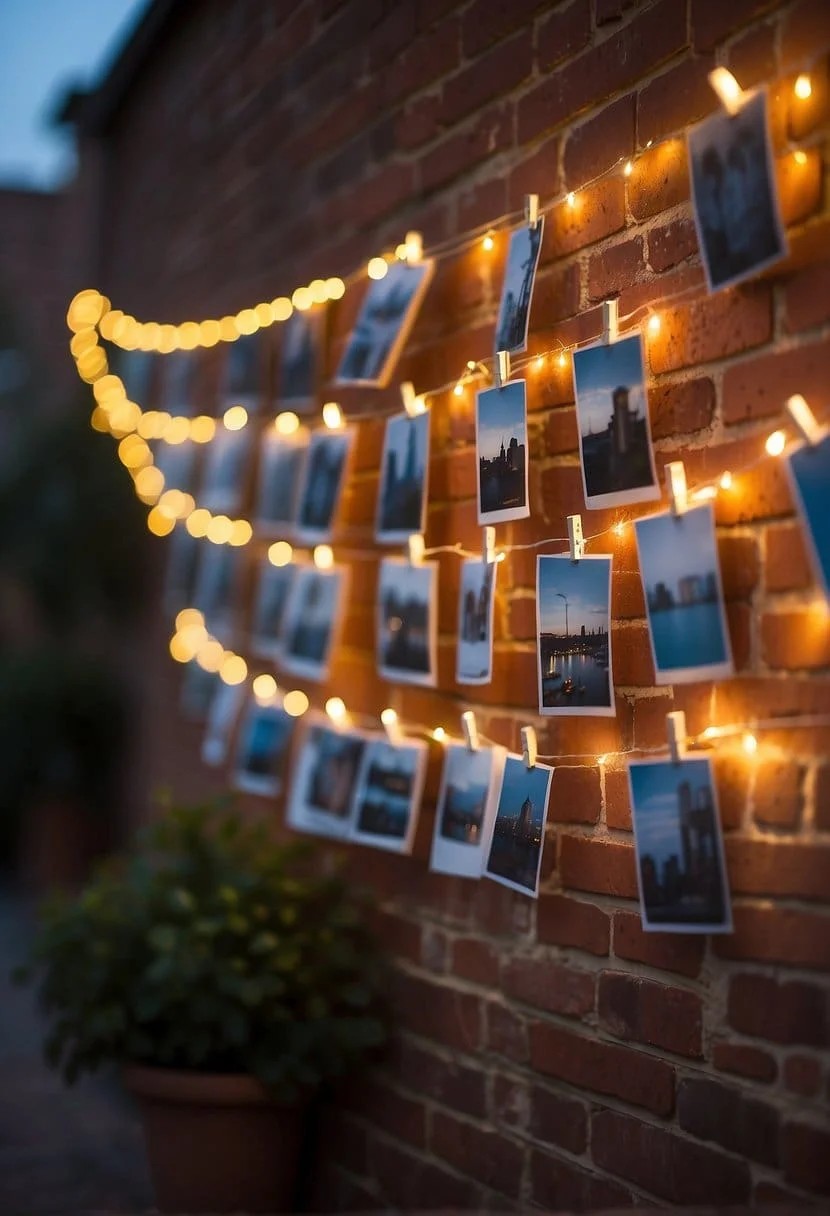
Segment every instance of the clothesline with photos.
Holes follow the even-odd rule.
[[[512,231],[496,332],[492,382],[476,396],[477,507],[485,541],[479,554],[455,545],[424,546],[429,412],[412,385],[401,386],[405,413],[388,418],[376,520],[378,543],[407,545],[405,558],[382,556],[376,606],[380,677],[397,683],[433,686],[437,683],[437,563],[426,559],[444,552],[461,555],[456,682],[479,686],[492,680],[495,577],[499,561],[508,552],[565,543],[562,537],[496,548],[494,525],[529,517],[526,383],[511,378],[510,355],[526,351],[530,307],[544,221],[536,195],[529,195],[524,225]],[[115,314],[97,293],[80,293],[69,310],[73,355],[97,397],[92,424],[121,438],[118,452],[148,504],[150,531],[207,539],[216,543],[203,550],[194,604],[180,609],[170,653],[222,678],[208,716],[203,754],[210,763],[224,760],[250,677],[244,657],[226,648],[228,623],[221,610],[233,584],[228,558],[253,538],[253,525],[224,515],[222,493],[195,498],[165,484],[147,440],[163,438],[162,457],[189,438],[208,444],[246,428],[249,413],[236,401],[219,427],[207,416],[190,419],[139,409],[109,367],[98,337],[148,351],[211,345],[304,313],[316,298],[311,284],[294,302],[283,299],[217,322],[166,327]],[[733,674],[711,499],[760,457],[689,492],[682,460],[666,465],[670,511],[619,522],[587,540],[634,525],[656,684],[686,683]],[[667,715],[670,760],[630,759],[629,769],[644,927],[726,932],[732,923],[710,761],[686,758],[685,718],[677,711]],[[406,733],[391,706],[380,715],[383,734],[354,727],[341,698],[329,698],[328,717],[311,711],[288,795],[287,818],[294,827],[410,852],[425,774],[426,743]],[[351,438],[339,406],[329,401],[323,411],[326,431],[313,431],[287,514],[295,540],[314,548],[314,562],[298,561],[284,538],[271,546],[256,600],[250,652],[289,673],[321,681],[326,675],[348,568],[336,566],[329,541]],[[719,68],[710,76],[725,108],[687,133],[695,224],[709,291],[733,285],[782,259],[788,251],[775,184],[766,92],[743,94],[730,74]],[[447,745],[431,863],[436,870],[488,877],[535,897],[553,768],[541,763],[533,725],[522,726],[522,756],[482,743],[472,710],[462,715],[465,746]],[[539,716],[615,716],[610,601],[612,555],[586,555],[580,514],[568,516],[568,551],[536,556],[536,665]],[[660,498],[648,417],[642,331],[621,337],[616,301],[605,302],[600,340],[574,349],[573,368],[582,480],[587,509],[640,503]],[[412,232],[392,263],[376,258],[367,268],[371,280],[334,383],[386,385],[435,268]],[[274,676],[264,670],[253,678],[239,744],[235,776],[239,787],[270,795],[278,792],[293,722],[310,708],[308,694],[297,688],[280,696]],[[802,396],[793,395],[786,407],[804,441],[791,448],[780,429],[767,438],[766,454],[783,455],[819,579],[827,588],[830,542],[824,523],[830,438]],[[696,840],[668,857],[649,826],[649,806],[670,796],[675,815],[695,824]],[[300,420],[292,412],[277,417],[277,435],[291,452]],[[451,391],[490,375],[489,360],[470,363]],[[317,297],[340,298],[346,285],[318,279]],[[734,728],[710,727],[695,743],[723,737]],[[807,723],[803,718],[774,720],[776,730]],[[293,479],[267,476],[262,482],[276,490]],[[513,370],[539,362],[538,354],[517,362]],[[341,558],[371,555],[338,548]],[[286,521],[275,508],[268,523]],[[745,750],[755,736],[742,730]]]

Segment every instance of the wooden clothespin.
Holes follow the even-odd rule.
[[[666,716],[668,745],[672,763],[679,764],[686,754],[686,720],[684,711],[670,711]]]
[[[570,551],[570,557],[572,562],[577,562],[584,556],[585,544],[583,534],[581,514],[574,514],[567,517],[568,534]]]
[[[799,432],[807,444],[814,446],[822,440],[827,432],[827,428],[819,423],[806,400],[801,394],[796,394],[789,397],[786,403],[786,409]]]
[[[730,116],[734,116],[740,109],[743,103],[744,95],[734,75],[727,69],[723,67],[717,67],[708,73],[708,80],[722,105]]]
[[[381,721],[390,744],[395,747],[403,745],[404,740],[404,736],[397,713],[393,708],[385,708],[381,714]]]
[[[415,533],[408,536],[408,559],[411,566],[419,566],[423,564],[425,549],[425,544],[423,534]]]
[[[525,216],[526,222],[529,228],[534,229],[538,226],[539,218],[539,195],[535,193],[525,195]]]
[[[618,301],[615,299],[603,301],[602,306],[602,342],[605,344],[610,344],[618,341]]]
[[[472,710],[467,710],[461,714],[461,724],[466,744],[469,750],[474,752],[479,750],[480,743],[475,715]]]
[[[680,461],[674,461],[667,464],[665,470],[667,487],[671,510],[674,515],[679,516],[686,511],[688,503],[688,495],[684,462]]]
[[[493,564],[497,559],[495,548],[495,528],[489,524],[483,530],[483,538],[482,553],[483,561],[487,564]]]
[[[495,384],[498,389],[502,389],[509,382],[511,373],[510,364],[510,355],[509,351],[503,350],[497,352],[494,367],[494,378]]]
[[[523,761],[528,769],[535,767],[538,753],[538,746],[536,732],[533,726],[528,725],[521,728],[521,737]]]

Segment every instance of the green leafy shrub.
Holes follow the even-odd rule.
[[[75,900],[58,895],[47,905],[30,964],[18,978],[38,979],[41,1001],[53,1021],[46,1043],[46,1059],[70,1081],[107,1061],[134,1062],[185,1069],[252,1073],[284,1100],[346,1071],[385,1038],[380,996],[383,984],[381,959],[367,925],[365,905],[338,874],[316,873],[308,844],[274,844],[263,825],[244,822],[226,808],[202,806],[172,809],[149,828],[132,854],[108,864]]]

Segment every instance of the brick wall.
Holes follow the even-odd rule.
[[[830,8],[819,0],[576,0],[555,4],[532,0],[301,0],[295,6],[207,0],[181,9],[110,124],[102,205],[103,283],[115,306],[159,321],[222,315],[320,276],[346,273],[417,226],[429,247],[520,206],[528,189],[546,202],[573,188],[577,204],[548,215],[531,320],[531,352],[598,336],[602,299],[617,296],[622,314],[652,303],[663,322],[647,343],[658,466],[682,457],[693,481],[749,461],[781,418],[784,397],[800,390],[824,416],[830,333],[830,217],[825,196]],[[662,744],[667,710],[685,709],[691,733],[711,723],[828,711],[829,638],[781,467],[766,460],[717,500],[718,536],[737,677],[724,683],[655,688],[631,527],[608,541],[614,556],[613,620],[617,719],[539,721],[540,752],[568,756],[555,772],[538,904],[493,885],[431,876],[426,869],[441,756],[436,744],[413,858],[352,849],[349,864],[381,894],[380,930],[398,960],[393,994],[401,1028],[390,1062],[352,1092],[326,1126],[327,1162],[318,1179],[318,1202],[335,1207],[541,1205],[575,1210],[657,1199],[671,1203],[783,1201],[830,1193],[828,1120],[830,772],[827,731],[800,729],[766,731],[752,760],[727,741],[715,752],[736,932],[715,939],[641,932],[623,751]],[[707,296],[691,218],[682,129],[716,107],[705,73],[717,62],[732,67],[744,87],[769,80],[782,195],[792,251],[788,261],[742,287]],[[473,704],[486,734],[514,749],[537,698],[533,651],[535,554],[515,552],[499,570],[494,680],[471,700],[452,680],[458,567],[453,556],[440,560],[440,691],[385,688],[374,675],[372,578],[356,578],[329,686],[308,689],[317,704],[336,691],[360,714],[393,704],[405,719],[455,730],[460,710]],[[507,239],[499,233],[492,254],[476,248],[441,263],[398,373],[423,390],[446,382],[490,350]],[[528,375],[532,518],[499,530],[499,544],[564,535],[566,513],[583,510],[571,373],[552,361]],[[181,796],[225,781],[198,766],[199,729],[179,719],[177,672],[166,657],[166,623],[160,618],[143,654],[147,709],[140,766],[149,786],[171,784]],[[481,543],[475,517],[473,404],[471,392],[434,401],[427,544]],[[339,538],[370,544],[384,422],[363,420]],[[360,298],[354,289],[333,312],[333,366]],[[809,102],[793,100],[793,73],[819,50]],[[396,389],[339,396],[344,406],[396,407]],[[635,152],[634,172],[582,184]],[[788,136],[810,142],[804,165],[781,151]],[[609,527],[620,512],[586,512],[586,532]],[[215,381],[218,352],[206,359],[205,393]]]

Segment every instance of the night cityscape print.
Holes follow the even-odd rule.
[[[477,395],[477,427],[479,523],[501,522],[526,517],[529,513],[527,498],[527,442],[525,381],[515,381],[500,389],[489,389]]]
[[[488,876],[502,880],[508,885],[536,894],[543,841],[548,796],[552,769],[539,765],[528,769],[521,757],[507,756],[486,869]]]
[[[584,557],[574,564],[568,555],[540,555],[537,562],[538,663],[539,664],[540,713],[614,713],[614,702],[609,636],[611,557]]]

